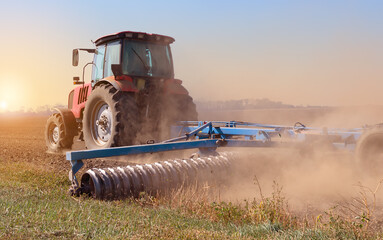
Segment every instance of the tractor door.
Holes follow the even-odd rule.
[[[93,66],[92,79],[92,87],[100,80],[107,77],[113,76],[113,73],[111,67],[112,64],[120,64],[121,46],[121,45],[120,41],[114,41],[116,42],[111,42],[106,45],[99,46],[97,49],[97,52],[94,57],[94,61],[95,65]]]
[[[96,52],[94,55],[94,63],[92,73],[92,87],[101,79],[103,78],[105,55],[105,45],[103,45],[98,47]]]

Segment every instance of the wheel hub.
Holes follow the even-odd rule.
[[[59,131],[59,127],[57,126],[55,126],[52,132],[52,141],[53,139],[54,143],[58,143],[59,139],[59,133],[60,135]]]
[[[103,145],[107,142],[108,142],[111,136],[112,128],[112,115],[111,111],[109,107],[106,103],[101,103],[99,107],[95,109],[95,113],[93,121],[94,122],[94,126],[93,131],[94,131],[93,136],[96,141],[99,145]]]

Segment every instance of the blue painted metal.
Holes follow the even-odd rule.
[[[194,129],[190,131],[186,132],[184,136],[180,136],[175,138],[164,141],[163,143],[174,142],[174,141],[187,140],[192,136],[195,136],[201,131],[208,127],[209,127],[209,129],[207,133],[211,133],[212,131],[212,122],[209,122],[201,126],[199,126]]]
[[[326,137],[329,136],[337,136],[344,140],[352,136],[357,140],[363,132],[364,128],[355,128],[351,129],[335,128],[328,129],[326,128],[319,128],[307,127],[300,123],[294,126],[268,125],[244,122],[209,122],[209,123],[194,121],[185,121],[181,122],[180,121],[178,126],[174,126],[171,132],[173,133],[173,137],[178,137],[189,132],[193,132],[197,129],[200,130],[199,135],[208,134],[217,134],[225,138],[231,138],[241,136],[247,139],[252,139],[265,141],[277,136],[281,137],[281,135],[288,136],[288,138],[300,141],[305,141],[307,135],[314,135]],[[206,128],[199,129],[200,127],[208,124],[211,124],[212,130]]]
[[[71,161],[72,169],[72,173],[74,174],[78,172],[82,167],[84,164],[82,160],[82,159],[75,160],[71,160],[67,158],[67,160],[70,160]]]
[[[324,138],[332,142],[334,146],[338,148],[351,149],[355,148],[355,144],[363,132],[363,128],[346,129],[336,128],[329,129],[325,128],[309,128],[298,122],[293,126],[268,125],[244,122],[226,122],[222,121],[216,122],[192,121],[182,121],[171,129],[173,138],[161,143],[120,147],[104,149],[86,150],[67,152],[66,156],[67,160],[71,161],[73,175],[75,181],[75,175],[83,165],[82,159],[88,159],[138,154],[190,149],[198,148],[201,154],[205,154],[214,155],[216,148],[221,147],[290,147],[312,139]],[[273,140],[278,139],[278,141]]]
[[[198,148],[205,147],[217,147],[217,140],[212,139],[210,140],[204,140],[186,141],[170,143],[162,143],[143,145],[137,145],[131,146],[110,148],[102,149],[86,150],[67,152],[65,157],[72,162],[78,161],[84,159],[88,159],[117,156],[138,154],[159,152],[179,150]]]

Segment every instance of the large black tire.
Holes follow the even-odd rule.
[[[133,96],[128,93],[116,90],[112,85],[102,85],[95,88],[90,95],[86,103],[83,116],[83,132],[85,144],[88,149],[96,149],[130,145],[134,144],[137,132],[139,128],[139,113],[137,105]]]
[[[198,115],[195,104],[192,97],[188,95],[170,95],[165,101],[166,103],[165,108],[163,113],[166,114],[166,119],[167,117],[170,122],[170,124],[173,124],[178,121],[197,121],[198,119]]]
[[[170,127],[179,121],[198,121],[198,116],[197,109],[192,97],[188,95],[165,95],[165,98],[161,107],[161,120],[160,124],[161,134],[161,140],[164,140],[170,138]]]
[[[70,133],[66,133],[65,131],[64,122],[61,115],[58,113],[54,113],[56,114],[51,115],[47,121],[45,131],[45,138],[46,144],[48,148],[48,152],[56,152],[54,153],[60,152],[64,149],[70,149],[73,144],[73,141],[74,135]]]
[[[369,131],[368,131],[361,136],[357,143],[356,150],[356,156],[359,164],[362,169],[367,171],[372,174],[383,174],[383,129],[374,129]]]

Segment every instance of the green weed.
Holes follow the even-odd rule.
[[[283,195],[282,188],[275,182],[273,194],[269,196],[263,196],[261,190],[259,198],[239,203],[219,201],[219,193],[212,193],[208,186],[202,187],[180,188],[164,196],[155,197],[142,193],[138,199],[128,199],[121,201],[98,201],[83,196],[79,198],[73,198],[67,195],[69,184],[66,175],[38,168],[27,163],[6,162],[2,161],[0,165],[0,239],[160,239],[318,239],[363,239],[383,237],[378,220],[374,216],[374,207],[375,201],[370,195],[377,191],[369,191],[366,187],[357,201],[352,201],[353,205],[340,205],[321,214],[312,221],[301,219],[291,214],[286,200]]]

